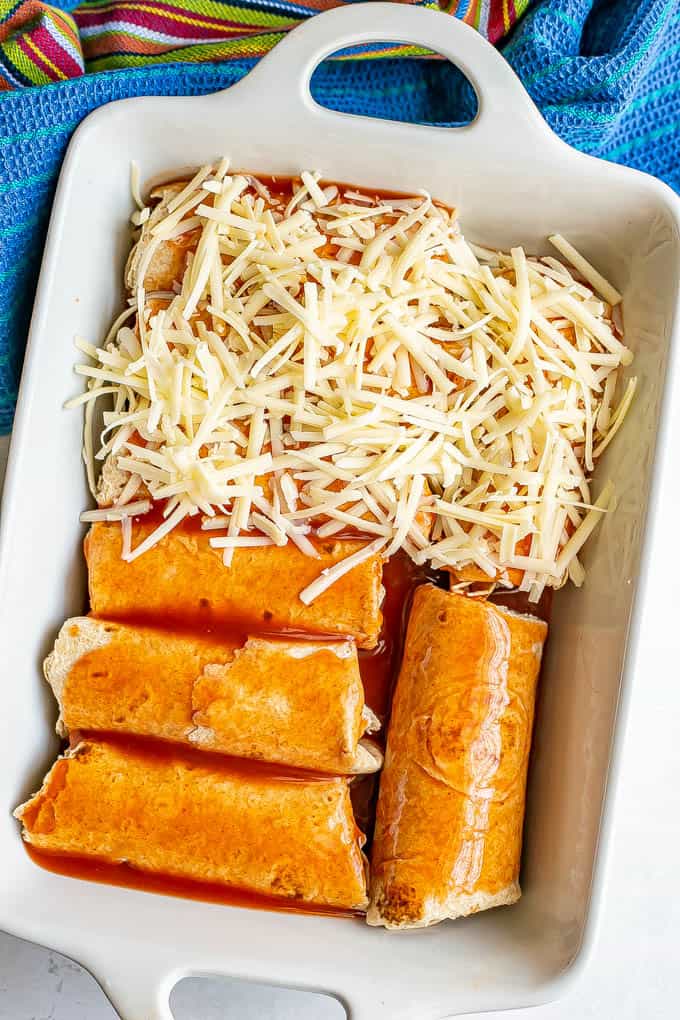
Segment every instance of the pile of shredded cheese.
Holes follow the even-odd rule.
[[[506,254],[466,243],[454,214],[424,194],[396,199],[322,182],[315,172],[278,186],[233,172],[226,161],[201,169],[190,182],[166,188],[155,208],[142,207],[132,219],[142,232],[130,264],[131,301],[100,348],[77,341],[93,363],[76,368],[88,381],[87,391],[69,405],[86,404],[85,458],[91,488],[95,494],[95,461],[105,461],[124,478],[113,506],[83,514],[85,520],[123,520],[125,558],[140,556],[187,516],[199,514],[228,566],[235,547],[293,542],[309,556],[317,555],[313,539],[350,532],[370,538],[363,550],[321,577],[300,596],[308,603],[365,556],[405,549],[414,561],[451,569],[461,582],[517,583],[536,601],[545,587],[585,578],[578,553],[613,499],[609,482],[593,502],[589,484],[596,460],[619,429],[635,392],[635,378],[622,385],[621,372],[633,357],[622,341],[619,293],[560,235],[549,239],[565,261],[530,257],[519,247]],[[152,293],[144,284],[162,258],[184,244],[183,277]],[[131,518],[164,499],[164,520],[144,542],[131,549]],[[102,395],[111,399],[96,453],[92,428],[94,403]]]

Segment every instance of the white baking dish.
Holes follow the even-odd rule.
[[[578,973],[591,943],[603,885],[603,851],[611,815],[611,787],[620,750],[621,711],[615,728],[620,689],[647,682],[653,697],[654,671],[667,667],[674,621],[668,596],[678,572],[674,511],[679,491],[668,418],[652,501],[654,538],[642,541],[665,378],[673,341],[680,265],[679,204],[671,192],[652,178],[578,154],[551,134],[504,60],[470,28],[429,10],[371,3],[324,14],[296,30],[240,84],[225,92],[200,99],[146,98],[112,104],[89,116],[72,141],[59,184],[33,319],[3,505],[0,589],[3,685],[0,750],[0,927],[73,956],[97,976],[126,1020],[167,1018],[167,992],[181,974],[212,972],[328,991],[347,1003],[353,1020],[429,1020],[453,1014],[518,1006],[554,999]],[[344,920],[264,913],[168,898],[57,877],[36,867],[25,855],[10,809],[34,789],[55,753],[54,706],[40,675],[40,662],[63,618],[84,609],[85,583],[78,512],[88,501],[79,455],[81,415],[61,411],[63,401],[80,388],[73,374],[75,333],[98,340],[121,303],[121,272],[128,242],[129,160],[138,159],[145,178],[226,154],[239,166],[278,174],[316,167],[330,178],[393,189],[429,188],[437,197],[458,206],[467,236],[494,245],[543,249],[548,232],[561,231],[624,291],[628,344],[635,350],[640,389],[625,428],[598,471],[616,477],[620,505],[589,545],[587,587],[558,594],[538,716],[530,788],[521,903],[516,906],[411,934],[390,934]],[[447,130],[352,118],[316,107],[309,95],[309,76],[322,57],[353,42],[385,39],[418,42],[452,59],[469,76],[480,97],[479,117],[467,128]],[[626,645],[637,579],[638,624]]]

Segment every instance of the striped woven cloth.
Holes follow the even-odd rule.
[[[18,4],[7,0],[0,0],[0,90],[25,85],[35,85],[77,76],[84,73],[84,59],[78,29],[73,17],[69,13],[35,0],[19,0]]]
[[[288,31],[313,14],[341,5],[343,0],[307,0],[303,3],[259,0],[227,3],[220,0],[111,0],[88,0],[76,7],[72,14],[37,0],[0,0],[0,89],[12,89],[55,82],[90,72],[176,61],[197,62],[261,57]],[[451,0],[440,5],[432,0],[421,5],[441,8],[475,26],[494,43],[507,33],[529,4],[529,0]],[[413,46],[388,44],[363,48],[352,57],[368,58],[425,55],[425,51]]]

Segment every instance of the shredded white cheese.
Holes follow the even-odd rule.
[[[300,592],[299,597],[304,604],[309,605],[320,595],[334,584],[338,579],[363,562],[381,552],[385,545],[386,539],[377,539],[339,562],[332,567],[324,569],[316,580]]]
[[[622,296],[598,270],[594,267],[563,237],[559,234],[551,235],[549,240],[560,253],[603,298],[613,307],[622,301]]]
[[[618,431],[634,396],[636,382],[629,379],[622,398],[622,369],[633,360],[611,308],[622,300],[617,290],[559,234],[549,239],[576,271],[574,275],[556,259],[528,257],[520,246],[507,253],[466,243],[453,213],[424,194],[394,199],[322,182],[318,171],[279,185],[231,172],[226,161],[200,169],[190,182],[168,186],[157,206],[134,217],[143,230],[132,264],[130,304],[100,348],[79,340],[79,349],[93,362],[76,370],[88,379],[88,389],[70,405],[86,404],[85,459],[93,492],[96,461],[111,455],[128,480],[114,506],[84,513],[82,520],[122,520],[126,560],[140,556],[187,516],[202,514],[212,544],[229,564],[234,548],[294,543],[309,556],[318,555],[313,539],[349,531],[374,540],[315,580],[300,596],[310,602],[365,557],[405,549],[414,560],[453,570],[460,583],[518,583],[536,599],[546,585],[583,584],[584,570],[576,554],[611,502],[609,485],[593,503],[590,488],[594,462]],[[166,499],[163,522],[136,549],[131,547],[131,517]],[[148,272],[181,260],[182,270],[152,293],[144,286]],[[101,395],[112,401],[96,451],[92,408]]]
[[[140,171],[138,163],[136,161],[132,161],[130,165],[130,189],[132,197],[140,211],[146,206],[142,198],[141,193]]]
[[[86,523],[93,523],[99,521],[120,521],[124,519],[145,514],[150,510],[152,505],[150,500],[143,500],[133,503],[129,503],[125,505],[107,507],[97,510],[85,511],[81,513],[80,518],[81,522]]]

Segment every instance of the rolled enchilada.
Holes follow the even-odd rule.
[[[54,854],[80,856],[111,864],[124,862],[142,871],[212,883],[326,907],[361,910],[366,904],[365,864],[361,850],[363,837],[356,827],[346,778],[305,780],[271,777],[262,766],[251,766],[252,771],[215,763],[214,756],[191,755],[172,750],[152,753],[140,746],[108,740],[84,740],[55,763],[38,793],[14,812],[23,824],[23,838],[38,850]]]
[[[527,769],[530,747],[536,685],[547,628],[545,622],[425,584],[416,591],[407,630],[404,657],[394,696],[379,797],[371,864],[371,902],[367,917],[369,924],[397,928],[420,927],[514,901],[520,896],[519,873]]]
[[[369,772],[380,768],[381,756],[373,745],[359,742],[367,729],[374,729],[378,721],[365,706],[356,648],[351,640],[322,642],[254,637],[230,640],[127,625],[119,622],[80,617],[66,621],[45,664],[45,674],[61,707],[58,731],[63,735],[76,730],[114,731],[175,741],[214,751],[334,773]]]
[[[196,528],[177,527],[132,563],[123,559],[121,527],[114,522],[94,523],[85,540],[91,608],[95,615],[108,618],[143,616],[147,622],[162,619],[190,626],[206,624],[214,628],[238,624],[250,629],[273,631],[300,631],[353,638],[359,647],[375,647],[381,627],[382,561],[378,554],[356,565],[307,606],[298,594],[323,572],[366,546],[361,541],[339,540],[318,542],[319,558],[308,556],[292,545],[235,549],[231,567],[225,567],[220,551],[210,547],[208,534]],[[132,523],[134,548],[153,532],[155,524],[141,521]]]

